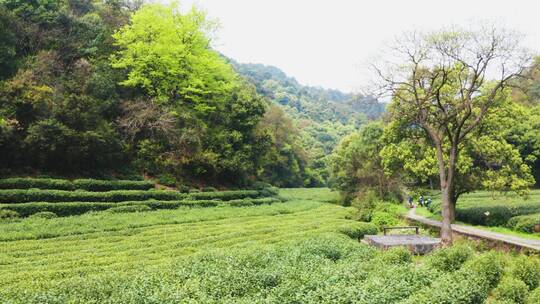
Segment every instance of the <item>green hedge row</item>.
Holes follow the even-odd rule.
[[[516,225],[514,221],[511,225],[509,222],[511,218],[526,215],[540,214],[540,203],[537,201],[526,201],[518,203],[510,203],[494,202],[490,204],[484,204],[476,206],[459,207],[459,202],[456,211],[456,219],[470,224],[488,226],[511,226]],[[441,209],[439,201],[431,205],[429,209],[432,213],[440,214]],[[519,218],[514,220],[515,221],[519,221]]]
[[[73,180],[42,178],[7,178],[5,179],[0,179],[0,189],[32,189],[30,188],[57,190],[73,190],[80,189],[90,191],[101,191],[124,190],[148,190],[154,188],[155,184],[150,181],[115,180],[80,179]]]
[[[35,202],[15,204],[7,204],[1,205],[0,210],[9,210],[17,212],[21,216],[26,217],[39,212],[52,212],[59,216],[79,215],[91,211],[100,211],[123,206],[137,206],[142,205],[147,206],[154,210],[161,209],[175,209],[181,207],[214,207],[220,205],[246,206],[277,203],[281,200],[274,198],[260,198],[258,199],[248,199],[228,201],[225,202],[216,200],[192,200],[170,201],[161,201],[157,200],[139,201],[111,202],[59,202],[55,203],[43,202]]]
[[[159,200],[220,200],[225,201],[237,199],[265,197],[264,191],[250,190],[239,190],[216,192],[204,192],[187,194],[176,191],[160,190],[152,190],[148,191],[138,190],[119,190],[103,192],[75,191],[56,190],[22,189],[9,189],[7,190],[0,190],[0,203],[15,203],[38,202],[108,202],[139,201],[152,199]]]
[[[509,204],[498,203],[482,206],[459,208],[456,209],[456,219],[468,223],[476,225],[493,226],[505,226],[512,217],[537,213],[540,213],[540,203],[531,201],[527,202]]]
[[[491,253],[487,253],[469,261],[462,267],[456,271],[444,274],[437,279],[429,286],[420,290],[401,303],[405,304],[451,303],[469,304],[484,303],[491,289],[497,285],[503,273],[503,265],[501,259],[495,254]]]
[[[81,201],[88,202],[110,202],[133,201],[137,201],[153,199],[160,200],[180,200],[185,198],[187,195],[176,191],[156,190],[147,191],[141,190],[119,190],[103,192],[77,191],[51,190],[44,190],[30,189],[26,190],[20,189],[12,189],[8,190],[0,190],[0,203],[15,203],[38,202],[77,202]]]
[[[509,228],[519,231],[529,233],[533,233],[534,231],[534,227],[535,225],[540,223],[540,213],[535,213],[533,214],[517,216],[516,216],[509,219],[506,225]]]
[[[268,196],[266,192],[262,191],[254,190],[231,190],[233,191],[210,192],[200,192],[190,193],[187,197],[187,199],[196,200],[206,199],[210,200],[214,199],[225,200],[230,200],[248,198],[255,198],[263,196],[263,197]]]

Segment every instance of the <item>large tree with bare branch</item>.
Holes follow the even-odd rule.
[[[457,167],[460,151],[482,123],[485,117],[505,99],[506,89],[511,83],[512,79],[521,75],[531,58],[527,51],[520,46],[519,34],[492,26],[482,25],[470,29],[452,28],[432,33],[420,33],[416,32],[403,35],[385,56],[385,62],[374,64],[373,67],[379,78],[378,90],[391,94],[392,99],[391,114],[395,119],[406,121],[408,125],[425,133],[428,143],[435,150],[442,196],[442,206],[443,225],[441,231],[443,242],[452,243],[451,223],[454,217],[456,199]]]

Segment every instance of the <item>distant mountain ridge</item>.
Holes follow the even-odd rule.
[[[308,118],[317,122],[330,121],[338,121],[344,123],[349,122],[351,118],[356,119],[376,119],[383,113],[385,108],[383,103],[378,102],[375,98],[359,94],[345,93],[338,90],[304,85],[300,84],[295,78],[289,76],[277,67],[260,64],[246,63],[238,63],[232,60],[231,62],[237,71],[255,85],[258,92],[284,107],[287,113],[298,118]]]

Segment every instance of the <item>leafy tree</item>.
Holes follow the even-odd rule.
[[[486,145],[477,131],[488,114],[498,108],[506,98],[505,89],[516,76],[522,73],[529,59],[528,55],[524,53],[514,33],[487,26],[483,26],[477,29],[453,29],[427,34],[412,33],[404,36],[396,47],[392,48],[393,58],[400,58],[401,62],[388,68],[388,72],[382,67],[373,66],[380,77],[383,89],[391,92],[393,100],[389,110],[391,118],[412,129],[418,129],[426,138],[425,143],[434,148],[437,161],[440,186],[442,193],[442,208],[443,224],[441,230],[441,237],[445,243],[452,243],[451,223],[454,217],[455,207],[458,190],[456,186],[462,178],[459,174],[460,157],[469,142],[480,141],[479,145]],[[488,82],[488,72],[496,74],[496,79]],[[518,183],[522,186],[527,186],[527,181]],[[511,165],[510,170],[517,168]]]
[[[214,24],[208,21],[203,13],[194,8],[185,14],[181,14],[175,5],[165,6],[157,4],[145,5],[132,16],[130,24],[125,26],[113,35],[120,50],[112,58],[112,65],[116,68],[128,69],[128,78],[120,83],[126,86],[142,88],[159,102],[166,103],[180,103],[191,105],[198,111],[210,111],[215,109],[217,103],[221,102],[223,97],[230,94],[234,81],[235,76],[232,69],[218,54],[209,47],[210,40],[208,36]]]
[[[399,185],[394,177],[386,174],[380,154],[384,147],[383,135],[384,129],[381,122],[375,122],[363,126],[359,132],[352,133],[343,139],[332,155],[330,163],[331,169],[331,184],[342,192],[346,203],[350,202],[350,200],[369,191],[375,191],[378,195],[379,199],[391,199],[395,198],[395,194],[399,192]]]
[[[507,131],[514,128],[515,122],[526,115],[519,107],[508,100],[501,104],[487,114],[478,128],[471,134],[471,138],[464,142],[457,158],[453,201],[457,201],[460,195],[478,189],[487,189],[493,191],[515,191],[524,195],[528,187],[534,182],[530,168],[521,155],[517,146],[509,141],[510,136]],[[384,139],[386,144],[381,152],[382,162],[386,171],[393,174],[402,173],[401,178],[410,186],[423,186],[439,179],[436,150],[430,143],[428,138],[422,129],[409,126],[405,121],[393,121],[386,127]],[[523,136],[518,141],[524,140]]]

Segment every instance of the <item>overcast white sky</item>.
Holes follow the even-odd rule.
[[[395,36],[406,30],[419,29],[436,29],[444,25],[459,24],[466,24],[479,19],[497,20],[509,27],[523,32],[526,36],[525,44],[540,54],[540,0],[447,0],[443,1],[431,0],[378,0],[372,1],[332,0],[183,0],[180,5],[184,7],[194,4],[207,11],[210,17],[219,19],[221,26],[215,47],[224,54],[240,62],[260,63],[277,66],[302,83],[347,91],[355,91],[365,83],[368,76],[364,67],[367,61],[377,55],[378,51]]]

